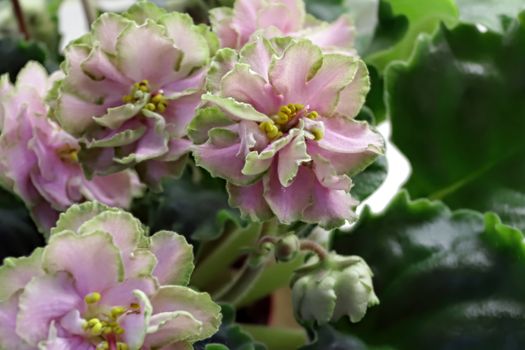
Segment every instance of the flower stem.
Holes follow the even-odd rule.
[[[318,256],[320,261],[326,260],[328,257],[328,253],[325,249],[324,247],[313,241],[309,240],[301,240],[300,245],[300,249],[304,251],[310,251],[314,253]]]
[[[88,31],[91,27],[91,25],[95,19],[96,13],[95,9],[92,4],[90,0],[81,0],[85,17],[88,25]]]
[[[26,40],[30,40],[30,35],[28,30],[27,27],[23,11],[21,6],[19,0],[11,0],[16,19],[18,24],[19,30],[23,35]]]

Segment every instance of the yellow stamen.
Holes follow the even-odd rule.
[[[311,112],[306,115],[307,118],[312,119],[317,119],[319,116],[318,112],[314,111]]]
[[[139,310],[140,310],[140,305],[137,303],[131,303],[130,306],[131,309],[136,311]]]
[[[310,130],[313,135],[314,135],[314,139],[317,141],[321,140],[324,136],[324,131],[320,128],[313,128]]]
[[[117,318],[126,312],[126,310],[124,307],[120,306],[116,306],[112,308],[110,312],[112,317],[112,318],[116,319]]]
[[[122,327],[118,326],[117,326],[113,328],[113,330],[115,334],[120,335],[124,333],[125,331]]]
[[[122,342],[118,342],[117,345],[117,350],[128,350],[129,348],[127,344]]]
[[[155,104],[151,103],[147,103],[145,107],[145,109],[152,111],[155,111],[156,107]]]
[[[78,150],[69,145],[65,144],[67,145],[62,146],[56,151],[59,158],[66,162],[73,163],[78,163]]]
[[[90,330],[91,335],[96,336],[98,336],[102,334],[103,324],[100,322],[92,326]]]
[[[84,301],[88,304],[94,304],[100,301],[101,297],[101,294],[97,292],[92,292],[84,297]]]
[[[164,99],[162,95],[160,94],[156,94],[156,95],[152,97],[151,101],[156,104],[161,103],[159,102],[163,102]]]
[[[109,348],[109,343],[106,341],[102,341],[104,342],[101,342],[97,345],[96,350],[108,350]]]

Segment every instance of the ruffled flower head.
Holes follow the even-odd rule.
[[[54,122],[47,118],[48,109],[44,102],[44,98],[53,81],[57,79],[56,74],[49,78],[44,68],[37,63],[31,62],[20,72],[15,86],[11,86],[5,81],[0,91],[4,91],[0,101],[0,184],[18,195],[27,205],[40,229],[45,232],[56,222],[59,212],[65,211],[72,204],[86,200],[97,200],[106,204],[125,208],[129,206],[133,197],[142,193],[142,187],[136,174],[131,171],[125,171],[107,176],[96,176],[89,180],[84,175],[78,159],[79,145],[76,139],[62,129]]]
[[[208,79],[208,88],[214,92],[203,95],[203,105],[190,125],[190,136],[196,145],[194,153],[197,163],[216,176],[227,179],[231,204],[254,219],[265,219],[275,214],[283,224],[298,221],[317,223],[327,226],[336,226],[355,217],[352,208],[358,203],[348,194],[352,185],[350,177],[365,168],[383,149],[383,139],[364,122],[353,120],[363,104],[369,88],[368,74],[364,63],[352,56],[340,54],[324,54],[319,47],[306,40],[277,39],[269,41],[262,37],[242,48],[239,55],[231,49],[223,49],[218,52]]]
[[[193,251],[183,237],[173,232],[161,231],[148,238],[141,223],[128,213],[93,202],[73,206],[61,216],[52,232],[48,245],[35,251],[31,256],[16,259],[8,258],[0,269],[0,348],[24,350],[171,350],[192,349],[192,343],[207,338],[216,332],[221,320],[220,307],[212,301],[208,294],[196,292],[186,286],[193,269]]]
[[[94,22],[90,33],[70,44],[65,51],[66,62],[63,66],[65,77],[57,86],[54,116],[64,129],[80,139],[83,147],[80,157],[87,171],[104,174],[138,165],[139,174],[151,183],[156,183],[162,176],[180,173],[190,143],[186,137],[186,126],[193,116],[199,100],[209,61],[217,45],[215,36],[204,26],[195,26],[188,15],[179,13],[167,13],[151,3],[140,1],[122,15],[105,13]]]
[[[333,23],[326,23],[306,14],[304,0],[236,0],[233,9],[224,7],[213,9],[209,12],[213,30],[217,33],[223,47],[239,49],[251,39],[254,33],[262,34],[266,37],[290,36],[300,38],[307,38],[324,49],[335,50],[353,51],[354,29],[348,16],[344,15]]]

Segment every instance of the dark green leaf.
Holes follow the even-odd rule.
[[[362,201],[375,192],[384,181],[387,175],[388,170],[388,166],[387,161],[385,156],[381,156],[376,159],[376,161],[366,168],[364,171],[353,177],[354,186],[351,191],[352,196],[358,200]]]
[[[44,238],[37,230],[31,219],[27,210],[22,202],[16,197],[0,188],[0,262],[7,257],[16,257],[30,255],[36,247],[44,245]]]
[[[173,230],[199,241],[207,241],[216,239],[221,233],[225,224],[229,221],[237,222],[239,218],[238,212],[230,208],[224,182],[220,179],[212,178],[205,172],[193,167],[192,171],[188,170],[180,179],[168,179],[163,184],[163,191],[159,193],[150,192],[146,197],[135,201],[132,212],[149,226],[152,232],[160,230]]]
[[[403,37],[407,32],[409,24],[407,17],[402,14],[396,15],[393,14],[391,4],[385,0],[381,0],[379,4],[378,15],[378,22],[371,45],[366,50],[365,54],[369,54],[390,48],[403,38]]]
[[[452,350],[461,349],[492,350],[520,349],[525,340],[525,283],[522,277],[525,272],[525,246],[523,234],[517,230],[501,224],[495,214],[482,215],[473,211],[450,211],[443,203],[424,200],[410,201],[406,192],[401,192],[382,215],[373,215],[366,209],[351,232],[335,232],[333,246],[339,254],[356,254],[362,256],[371,267],[375,275],[374,280],[375,289],[381,304],[369,310],[363,321],[352,325],[346,320],[342,320],[336,325],[338,332],[351,333],[373,347],[387,346],[398,350]]]
[[[264,350],[267,348],[262,344],[254,341],[252,337],[241,329],[239,325],[235,324],[235,312],[234,308],[226,304],[221,305],[223,318],[221,326],[219,330],[215,335],[208,339],[194,344],[194,350],[220,350],[224,349],[235,350]],[[223,344],[222,348],[216,344]]]
[[[481,33],[472,25],[461,25],[452,30],[442,28],[433,39],[426,37],[421,40],[411,61],[407,64],[399,63],[391,66],[386,75],[387,102],[392,121],[392,140],[409,159],[412,165],[413,172],[406,186],[413,196],[441,199],[454,208],[471,208],[481,211],[496,211],[504,221],[521,229],[525,229],[525,161],[525,139],[522,134],[525,129],[525,67],[523,59],[525,55],[525,25],[523,17],[519,22],[514,23],[504,36],[491,32]]]
[[[368,350],[368,347],[358,339],[349,334],[346,334],[338,331],[329,325],[319,327],[316,331],[316,339],[310,344],[300,348],[300,350],[321,350],[319,349],[328,350]]]
[[[390,62],[397,60],[404,60],[408,59],[414,47],[416,40],[421,33],[433,33],[442,21],[448,25],[453,25],[457,23],[458,13],[456,6],[453,0],[427,0],[423,1],[405,0],[384,0],[385,3],[391,6],[392,14],[386,16],[394,20],[387,26],[385,31],[380,31],[378,37],[379,43],[374,45],[379,47],[383,47],[391,41],[392,37],[399,35],[403,28],[403,23],[399,20],[395,20],[399,16],[405,16],[408,21],[408,28],[405,34],[397,41],[393,45],[379,51],[374,51],[368,54],[366,58],[367,63],[374,65],[381,73]],[[390,28],[394,28],[394,35],[390,35]],[[385,38],[389,40],[384,41]]]
[[[0,74],[8,73],[12,81],[14,81],[18,73],[28,61],[32,60],[44,63],[46,59],[46,54],[43,47],[39,44],[34,42],[27,42],[23,40],[12,37],[0,38]]]

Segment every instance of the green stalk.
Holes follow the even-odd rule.
[[[197,288],[207,290],[206,287],[211,284],[239,258],[242,253],[242,249],[246,247],[252,247],[257,240],[260,234],[262,226],[260,223],[250,223],[247,227],[235,230],[221,242],[217,246],[202,262],[198,264],[193,274],[191,284]]]
[[[307,343],[307,335],[303,329],[296,329],[277,327],[272,327],[256,325],[241,324],[241,328],[252,336],[257,341],[264,343],[268,348],[268,350],[294,350],[299,348]]]

